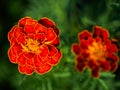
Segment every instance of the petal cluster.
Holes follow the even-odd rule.
[[[75,43],[72,46],[72,50],[76,55],[76,62],[75,60],[76,69],[81,72],[86,68],[89,68],[91,71],[93,77],[99,77],[99,72],[100,70],[105,72],[106,71],[115,71],[117,69],[118,63],[119,58],[118,57],[116,54],[118,52],[118,48],[116,44],[116,41],[114,39],[110,40],[109,38],[109,34],[108,30],[103,28],[100,26],[95,26],[93,29],[93,33],[91,33],[87,30],[84,30],[78,34],[79,44]]]
[[[38,21],[33,19],[30,17],[24,17],[26,18],[21,18],[18,23],[18,25],[13,26],[11,30],[8,33],[8,39],[10,43],[10,47],[8,51],[8,54],[10,62],[17,64],[18,64],[18,69],[20,73],[30,75],[34,72],[36,72],[40,74],[43,74],[49,72],[53,66],[57,65],[61,58],[62,54],[60,50],[56,47],[59,45],[60,41],[59,36],[60,32],[58,28],[56,26],[54,22],[48,18],[44,17],[39,20]]]

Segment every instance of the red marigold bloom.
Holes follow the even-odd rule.
[[[18,64],[18,68],[19,72],[25,74],[29,75],[33,73],[35,71],[39,73],[39,74],[43,74],[49,72],[53,66],[57,65],[61,58],[62,54],[61,51],[55,46],[58,46],[60,42],[59,36],[60,32],[53,21],[45,17],[40,19],[41,20],[37,20],[39,21],[33,19],[29,17],[26,17],[19,20],[18,25],[13,26],[11,30],[9,31],[8,35],[8,39],[10,43],[10,47],[8,51],[8,55],[10,60],[10,62],[17,64]]]
[[[95,26],[93,29],[93,33],[91,33],[87,30],[83,30],[82,32],[78,34],[79,42],[81,44],[73,44],[72,46],[72,50],[76,55],[76,69],[81,72],[86,68],[89,68],[91,71],[93,77],[99,77],[99,71],[101,70],[105,72],[106,71],[115,71],[117,68],[118,64],[118,60],[119,60],[117,55],[115,54],[118,52],[118,48],[116,44],[115,44],[112,39],[111,41],[109,38],[109,34],[108,30],[103,28],[100,26]]]

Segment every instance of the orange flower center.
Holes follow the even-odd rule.
[[[90,55],[89,58],[95,60],[100,60],[105,58],[105,56],[106,50],[105,45],[102,44],[102,42],[95,42],[95,41],[92,43],[93,44],[88,47],[88,51]]]
[[[36,40],[30,38],[26,40],[26,44],[24,45],[22,45],[24,51],[29,52],[35,52],[33,53],[37,52],[38,54],[39,51],[40,43]]]

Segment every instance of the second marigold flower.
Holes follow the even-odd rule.
[[[60,42],[59,36],[60,32],[53,21],[45,17],[40,19],[41,20],[37,20],[39,21],[33,19],[29,17],[26,17],[19,20],[18,25],[13,26],[11,30],[10,30],[8,34],[8,38],[10,43],[10,47],[8,51],[8,55],[11,62],[17,64],[18,64],[18,68],[20,73],[26,74],[29,75],[33,73],[35,71],[39,73],[39,74],[43,74],[50,71],[53,66],[58,64],[58,63],[60,60],[62,55],[61,52],[56,46],[58,46]]]
[[[109,34],[108,30],[103,28],[100,26],[95,26],[93,29],[93,33],[91,33],[87,30],[83,30],[82,32],[78,34],[79,42],[79,44],[73,44],[72,46],[72,50],[76,55],[76,67],[78,71],[82,72],[85,68],[89,68],[91,70],[92,74],[93,77],[97,77],[99,76],[99,72],[100,70],[105,71],[115,71],[118,65],[118,56],[116,54],[118,51],[117,45],[115,44],[115,40],[112,39],[111,41],[109,38]]]

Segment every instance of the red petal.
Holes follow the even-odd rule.
[[[95,38],[96,42],[101,42],[102,41],[100,37],[97,37]]]
[[[25,53],[24,55],[27,59],[31,59],[34,58],[34,54],[32,53]]]
[[[81,40],[80,47],[83,49],[87,49],[89,45],[90,45],[88,41],[84,40]]]
[[[76,61],[77,59],[77,63],[85,63],[87,61],[85,57],[84,59],[82,55],[78,55],[80,56],[77,56]]]
[[[100,63],[100,67],[101,67],[103,71],[107,71],[111,69],[110,63],[109,62],[105,60],[101,60]]]
[[[22,49],[21,45],[18,44],[14,44],[11,48],[13,55],[15,55],[17,58],[19,54],[20,55],[21,52],[22,54]]]
[[[25,25],[24,29],[27,34],[30,33],[35,33],[35,29],[33,25]]]
[[[25,71],[27,75],[31,75],[34,71],[34,69],[30,68],[28,68],[27,65]]]
[[[20,73],[24,74],[26,70],[26,66],[25,65],[23,66],[18,65],[18,69]]]
[[[25,59],[24,54],[22,54],[18,57],[17,62],[20,66],[22,66],[26,65],[26,57]]]
[[[52,28],[48,28],[46,35],[46,41],[49,41],[47,42],[51,41],[55,40],[55,39],[57,36],[53,29]]]
[[[19,27],[16,25],[12,27],[12,28],[8,33],[8,40],[11,41],[12,39],[13,37],[14,39],[14,30]]]
[[[99,36],[102,30],[102,27],[100,26],[95,26],[93,29],[93,37]]]
[[[39,57],[37,56],[39,55],[35,55],[35,57],[33,58],[35,66],[38,67],[43,67],[44,65],[44,63],[40,62],[43,60]]]
[[[54,56],[58,51],[58,50],[55,46],[49,45],[48,46],[49,52],[49,56]]]
[[[32,19],[29,17],[24,17],[26,18],[21,18],[18,23],[18,24],[20,27],[24,27],[26,23],[27,18],[28,19]]]
[[[111,44],[110,51],[113,52],[118,52],[118,49],[116,45],[115,44]]]
[[[35,28],[37,33],[46,33],[47,32],[47,28],[44,26],[40,24],[36,24]]]
[[[92,76],[96,78],[99,77],[99,67],[97,66],[93,69],[92,70]]]
[[[90,54],[88,54],[90,53],[85,50],[82,50],[81,55],[85,58],[89,57]]]
[[[112,72],[116,71],[117,67],[118,69],[118,64],[116,63],[111,63],[111,70]]]
[[[59,51],[57,54],[52,57],[48,63],[51,63],[49,64],[54,65],[58,64],[58,63],[60,60],[62,56],[62,53]]]
[[[118,52],[118,49],[116,45],[115,44],[107,43],[106,46],[108,52],[111,53]]]
[[[43,25],[48,28],[49,27],[54,27],[55,25],[55,23],[51,20],[45,17],[42,18],[37,22]]]
[[[84,63],[76,63],[76,69],[80,72],[81,72],[86,68],[86,64]]]
[[[90,69],[92,69],[96,67],[97,63],[95,60],[90,59],[87,64]]]
[[[26,25],[31,25],[35,26],[36,23],[37,25],[37,21],[33,19],[27,19],[26,21]]]
[[[37,67],[36,70],[39,74],[44,74],[50,71],[52,67],[52,66],[46,63],[47,64],[43,66],[45,67],[39,68],[41,67]]]
[[[49,43],[55,46],[58,46],[60,44],[60,40],[57,36],[56,39],[55,39]]]
[[[15,63],[17,63],[16,56],[15,57],[11,49],[8,50],[8,55],[10,62]]]
[[[79,40],[83,40],[81,39],[87,40],[92,37],[92,34],[87,30],[86,30],[82,31],[82,32],[78,34]]]
[[[38,33],[35,35],[35,39],[36,39],[40,41],[44,41],[45,39],[45,34],[43,33]]]
[[[25,41],[26,37],[22,32],[17,39],[18,43],[25,44]]]
[[[112,53],[108,53],[110,54],[107,54],[107,60],[112,63],[115,63],[119,61],[119,60],[118,56]]]
[[[55,33],[56,33],[57,37],[60,33],[60,31],[56,26],[53,28]]]
[[[35,39],[35,33],[28,33],[27,36],[29,38]]]
[[[41,45],[40,49],[39,47],[40,55],[42,57],[46,57],[48,55],[49,51],[47,46],[45,45]]]
[[[119,48],[120,50],[120,44],[119,46],[118,40],[114,39],[113,40],[112,38],[111,43],[116,45],[118,50]]]
[[[34,63],[33,59],[27,59],[26,63],[27,61],[27,65],[32,66],[30,67],[34,67]]]
[[[23,28],[19,27],[18,27],[14,29],[14,37],[16,38],[23,32]]]
[[[41,62],[45,64],[46,63],[50,60],[50,57],[49,56],[45,57],[40,57],[42,56],[38,55],[38,58],[41,58],[40,61]]]
[[[79,44],[72,44],[72,51],[76,54],[78,55],[79,53],[80,55],[81,49]]]
[[[108,30],[102,30],[100,34],[100,35],[104,41],[109,38],[109,34]]]

